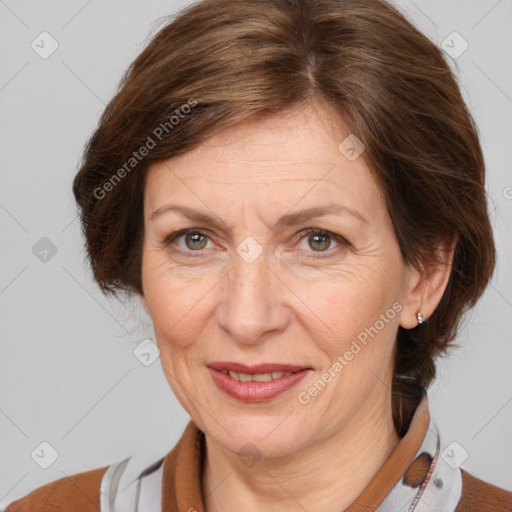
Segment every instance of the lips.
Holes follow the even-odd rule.
[[[240,363],[230,362],[215,362],[208,364],[208,369],[217,387],[223,392],[236,399],[250,402],[268,400],[273,398],[296,385],[312,368],[304,366],[268,363],[249,366]]]
[[[224,370],[248,374],[257,374],[277,372],[296,372],[310,368],[306,366],[292,365],[267,363],[250,366],[234,362],[216,362],[208,364],[209,367],[220,371]]]

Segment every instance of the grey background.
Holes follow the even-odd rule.
[[[141,50],[158,18],[175,12],[191,2],[98,0],[0,1],[0,101],[2,120],[0,127],[0,220],[1,232],[0,299],[2,357],[0,371],[0,508],[44,483],[75,473],[104,466],[142,449],[165,455],[179,438],[189,418],[172,394],[158,361],[146,367],[132,352],[143,339],[152,337],[151,323],[137,304],[123,304],[103,298],[86,267],[71,185],[85,143],[105,105],[114,93],[123,71]],[[444,448],[455,440],[470,454],[462,467],[480,478],[512,490],[512,350],[511,337],[512,295],[511,262],[512,177],[510,172],[512,120],[512,0],[403,0],[397,4],[438,45],[455,30],[469,43],[469,48],[452,63],[459,76],[465,97],[479,125],[488,168],[487,186],[499,257],[497,272],[483,299],[467,318],[457,339],[462,346],[439,364],[439,377],[429,391],[431,410],[441,431]],[[30,45],[42,31],[48,31],[60,46],[51,56],[43,60]],[[48,462],[49,450],[39,446],[45,440],[58,452],[58,458],[45,470],[30,455],[35,451]],[[33,252],[42,237],[50,239],[58,252],[48,252],[44,263]]]

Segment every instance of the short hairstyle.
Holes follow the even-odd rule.
[[[407,376],[422,386],[429,386],[435,375],[435,360],[455,337],[464,311],[475,305],[490,280],[495,266],[495,248],[487,209],[484,179],[485,166],[476,125],[464,102],[455,77],[441,50],[385,0],[204,0],[187,7],[160,29],[126,71],[115,97],[109,102],[85,150],[83,160],[72,187],[78,204],[87,253],[95,279],[105,294],[141,293],[141,258],[143,235],[143,194],[148,166],[187,152],[222,129],[258,115],[274,114],[316,98],[340,115],[366,148],[362,156],[373,173],[384,195],[403,260],[419,268],[436,266],[438,243],[457,236],[450,279],[440,302],[428,321],[409,330],[399,327],[395,348],[394,377]],[[404,391],[394,382],[393,408],[397,430],[403,432],[404,423],[397,411]]]

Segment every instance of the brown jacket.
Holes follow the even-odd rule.
[[[346,512],[369,512],[374,511],[397,483],[404,482],[411,487],[419,487],[429,480],[431,464],[429,460],[425,465],[425,458],[417,455],[428,427],[428,410],[426,406],[419,412],[424,415],[412,423],[408,431],[373,479]],[[162,512],[174,512],[205,511],[201,486],[201,466],[204,453],[204,435],[191,420],[177,445],[164,458],[162,473],[162,494],[161,498]],[[5,512],[100,512],[100,485],[108,466],[72,475],[52,482],[39,488],[8,506]],[[512,512],[512,493],[480,480],[462,470],[462,495],[454,512]]]

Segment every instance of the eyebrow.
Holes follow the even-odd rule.
[[[369,223],[365,217],[358,211],[348,207],[335,203],[330,203],[322,206],[313,207],[296,212],[287,214],[281,217],[276,224],[274,228],[283,228],[292,226],[308,220],[329,214],[336,213],[347,214],[357,219],[361,222],[365,224]],[[166,204],[152,212],[149,220],[153,220],[157,217],[169,211],[176,211],[193,220],[208,223],[231,234],[232,230],[214,216],[182,205]]]

